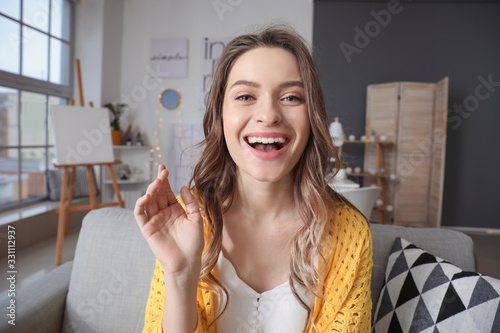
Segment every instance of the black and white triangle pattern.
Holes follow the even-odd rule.
[[[389,255],[385,281],[378,301],[374,318],[373,333],[419,332],[426,333],[454,333],[458,332],[479,333],[500,332],[500,280],[472,272],[466,272],[454,265],[421,249],[401,238],[397,238]]]

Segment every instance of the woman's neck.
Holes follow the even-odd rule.
[[[244,216],[246,222],[253,224],[257,227],[263,225],[271,226],[298,220],[299,216],[297,208],[294,202],[294,192],[293,175],[291,174],[276,182],[272,183],[259,181],[247,175],[237,171],[235,194],[231,207],[227,213],[233,216]]]

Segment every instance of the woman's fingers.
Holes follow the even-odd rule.
[[[167,208],[173,204],[177,203],[176,197],[171,188],[170,184],[168,180],[168,174],[169,176],[168,170],[164,169],[159,175],[158,179],[162,182],[159,184],[158,197],[158,206],[159,210]]]
[[[137,221],[141,226],[145,224],[160,211],[164,209],[167,209],[174,204],[178,203],[168,180],[168,172],[163,165],[160,165],[158,169],[158,176],[148,187],[145,195],[137,200],[134,211]],[[197,200],[188,188],[184,186],[181,190],[181,198],[185,205],[188,219],[193,214],[200,214],[201,209],[199,207]],[[202,220],[200,215],[195,215],[197,220]]]
[[[147,203],[145,206],[146,214],[150,217],[154,215],[158,212],[157,194],[158,192],[159,186],[162,182],[157,178],[149,185],[147,189],[146,194],[150,196],[151,198]]]
[[[157,177],[159,178],[161,173],[162,173],[163,170],[166,170],[166,168],[163,164],[159,164],[158,166],[158,170]]]
[[[147,194],[138,199],[136,202],[134,209],[134,215],[136,219],[137,222],[141,228],[148,222],[148,217],[145,212],[145,206],[150,198],[151,197]]]
[[[183,201],[186,208],[186,214],[189,219],[191,219],[191,217],[195,217],[198,221],[201,221],[201,209],[196,199],[189,189],[185,186],[181,188],[181,195],[182,201]]]
[[[158,209],[161,210],[167,208],[169,205],[168,191],[166,189],[166,184],[170,185],[169,184],[168,179],[168,170],[164,169],[160,172],[158,176],[158,180],[160,181],[158,191],[157,199]]]
[[[164,165],[160,165],[158,168],[158,176],[148,187],[146,193],[148,195],[148,199],[144,203],[143,209],[145,212],[145,216],[149,219],[154,216],[160,211],[169,207],[177,202],[175,195],[171,189],[168,179],[169,174]]]

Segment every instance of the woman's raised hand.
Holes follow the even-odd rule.
[[[187,187],[181,188],[181,198],[186,208],[187,214],[177,200],[170,186],[168,179],[168,172],[162,164],[158,169],[158,178],[150,184],[145,195],[137,200],[134,211],[134,215],[143,235],[156,257],[162,265],[165,275],[179,276],[186,275],[192,276],[196,274],[197,279],[201,269],[201,257],[204,245],[203,221],[198,202]]]

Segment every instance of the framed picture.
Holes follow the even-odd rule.
[[[150,66],[152,69],[152,77],[163,77],[182,78],[187,76],[188,50],[188,38],[158,38],[156,39],[151,39],[150,46]]]

